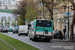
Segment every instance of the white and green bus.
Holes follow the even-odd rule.
[[[42,39],[50,41],[52,39],[53,27],[53,21],[49,20],[37,20],[39,19],[32,21],[31,20],[30,25],[31,25],[29,31],[29,36],[30,40],[33,40]]]

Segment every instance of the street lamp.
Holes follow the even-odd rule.
[[[68,1],[68,40],[69,38],[69,0]]]

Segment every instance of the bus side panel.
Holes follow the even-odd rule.
[[[36,27],[36,34],[39,35],[44,35],[44,28],[42,27]]]
[[[36,35],[43,35],[43,27],[36,27],[36,21],[35,19],[34,26],[34,32],[36,32]]]

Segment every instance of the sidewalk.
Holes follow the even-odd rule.
[[[54,40],[58,42],[62,42],[69,43],[74,43],[75,45],[75,41],[69,41],[69,39],[64,39],[66,40],[62,39],[64,40],[58,39],[52,39],[53,42]]]
[[[63,40],[65,39],[61,40],[61,42],[70,43],[74,43],[75,45],[75,41],[69,41],[69,39]]]

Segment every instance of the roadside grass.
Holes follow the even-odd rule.
[[[14,50],[6,44],[0,40],[0,50]]]
[[[22,42],[18,40],[8,36],[1,33],[0,34],[0,39],[4,40],[6,42],[17,50],[41,50],[39,49],[38,49],[32,46]]]

